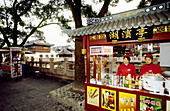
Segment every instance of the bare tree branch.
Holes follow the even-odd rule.
[[[49,24],[45,24],[38,27],[41,28],[42,28],[42,27],[54,24],[61,25],[58,23],[47,23]]]
[[[2,27],[0,25],[0,32],[2,33],[4,40],[4,41],[7,45],[9,48],[11,46],[9,41],[8,38],[4,32]]]
[[[5,44],[5,41],[3,41],[0,46],[1,49]]]
[[[21,46],[23,46],[29,37],[36,31],[45,20],[47,20],[47,18],[45,18],[36,26],[38,27],[34,27],[31,31],[24,39],[20,45]]]
[[[102,17],[108,12],[108,8],[111,1],[112,0],[104,0],[104,2],[103,6],[100,11],[98,15],[98,17]]]

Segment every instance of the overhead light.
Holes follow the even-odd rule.
[[[158,8],[155,7],[153,7],[152,10],[154,11]]]
[[[146,12],[149,12],[151,10],[148,8],[147,7]]]
[[[160,4],[159,9],[163,9],[164,7],[165,6],[161,5]]]

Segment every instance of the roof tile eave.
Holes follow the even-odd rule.
[[[164,8],[165,9],[159,9],[159,8],[156,4],[157,8],[156,10],[153,10],[153,6],[142,9],[138,9],[125,12],[119,13],[120,14],[115,14],[108,16],[106,16],[101,18],[102,20],[100,23],[92,25],[82,28],[78,30],[75,30],[73,34],[76,35],[80,36],[84,35],[95,34],[107,32],[117,30],[123,29],[121,30],[128,29],[142,27],[149,26],[165,24],[169,24],[170,20],[170,12],[168,12],[168,10]],[[149,12],[148,12],[145,10],[149,8],[150,8]],[[165,6],[164,3],[163,5]]]

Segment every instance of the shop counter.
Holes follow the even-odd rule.
[[[12,78],[21,77],[22,75],[22,64],[18,63],[10,64],[6,63],[2,63],[1,65],[2,69],[2,75]]]
[[[170,109],[170,96],[167,94],[163,94],[150,92],[146,90],[142,89],[142,90],[137,89],[133,89],[121,87],[119,87],[108,85],[101,85],[85,83],[85,107],[86,111],[169,111]]]

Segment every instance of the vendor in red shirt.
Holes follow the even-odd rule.
[[[122,76],[123,78],[123,76],[127,77],[129,73],[130,75],[131,73],[131,77],[135,79],[136,79],[137,74],[136,73],[136,69],[134,65],[133,64],[129,64],[130,60],[130,56],[127,54],[126,54],[123,59],[123,61],[124,63],[120,65],[119,65],[117,73],[117,76]]]
[[[141,67],[141,70],[139,76],[142,76],[144,74],[157,74],[158,76],[161,75],[161,67],[159,65],[153,64],[153,56],[151,54],[147,54],[145,57],[145,60],[146,64]]]

